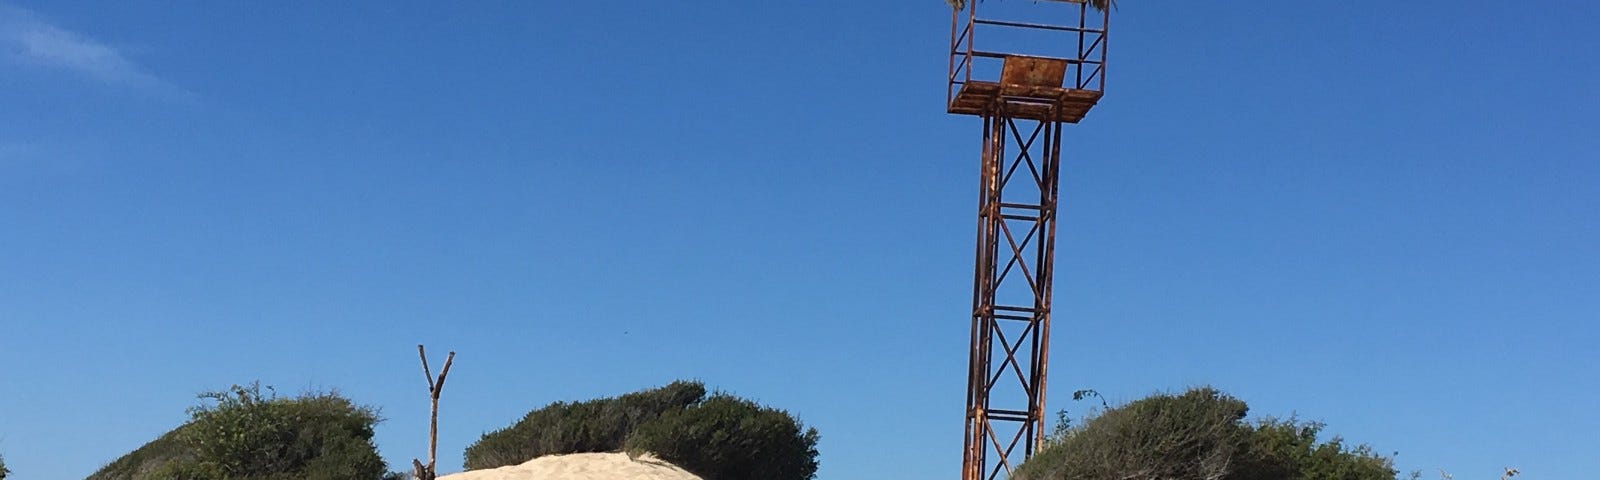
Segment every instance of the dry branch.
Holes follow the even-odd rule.
[[[448,373],[453,363],[455,352],[450,351],[441,371],[437,378],[433,377],[428,362],[424,346],[419,343],[418,350],[428,387],[430,402],[430,418],[428,463],[424,465],[421,461],[413,458],[413,476],[418,480],[435,480],[437,475],[436,467],[438,403]]]

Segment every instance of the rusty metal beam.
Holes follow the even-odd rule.
[[[1040,446],[1044,431],[1046,378],[1051,314],[1052,283],[1062,122],[1008,116],[1006,102],[997,102],[984,117],[983,154],[981,173],[967,397],[963,480],[1001,480]]]

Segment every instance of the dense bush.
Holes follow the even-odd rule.
[[[709,480],[766,479],[812,479],[817,468],[817,431],[805,428],[787,413],[724,394],[707,396],[706,388],[698,382],[676,382],[668,386],[609,398],[572,403],[558,402],[533,411],[511,427],[486,434],[466,450],[466,469],[480,469],[519,464],[544,455],[598,452],[649,452]]]
[[[1363,445],[1348,449],[1340,438],[1318,443],[1321,424],[1269,419],[1256,422],[1245,422],[1249,407],[1244,402],[1210,388],[1197,388],[1178,395],[1156,395],[1105,411],[1081,425],[1059,430],[1041,451],[1019,468],[1013,477],[1018,480],[1105,480],[1394,480],[1392,462]]]
[[[155,478],[154,473],[173,463],[191,463],[195,457],[192,449],[188,449],[177,438],[188,425],[186,424],[173,430],[108,464],[87,478],[87,480],[138,480]]]
[[[629,433],[639,426],[654,420],[665,413],[682,410],[702,400],[707,393],[702,383],[681,381],[659,388],[631,393],[617,397],[571,403],[557,402],[529,413],[520,421],[504,429],[485,434],[465,451],[465,468],[480,469],[519,464],[540,456],[560,454],[621,451]]]
[[[1396,474],[1391,459],[1378,454],[1368,445],[1347,446],[1342,438],[1336,436],[1325,442],[1318,442],[1317,437],[1325,425],[1314,422],[1302,422],[1292,418],[1286,420],[1266,419],[1251,424],[1249,450],[1252,454],[1246,467],[1260,473],[1250,478],[1263,479],[1331,480],[1393,480]]]
[[[377,480],[385,475],[386,467],[372,442],[373,427],[379,420],[374,409],[357,405],[335,393],[308,394],[292,399],[263,394],[257,385],[247,387],[233,386],[230,391],[201,394],[201,398],[216,402],[191,409],[189,422],[103,468],[89,479],[172,479],[195,480],[224,479],[278,479]]]
[[[818,468],[817,453],[818,432],[814,429],[806,429],[785,412],[760,406],[752,402],[719,393],[691,408],[667,414],[657,421],[642,426],[629,437],[626,446],[628,451],[637,453],[650,452],[708,480],[723,479],[806,480],[813,478]]]

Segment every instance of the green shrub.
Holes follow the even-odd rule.
[[[1334,437],[1325,442],[1318,442],[1317,437],[1325,425],[1315,422],[1302,422],[1292,418],[1284,420],[1268,418],[1251,425],[1249,456],[1242,460],[1244,470],[1257,472],[1254,476],[1241,478],[1265,479],[1344,480],[1391,480],[1397,477],[1392,460],[1376,453],[1367,445],[1347,446],[1341,437]]]
[[[817,470],[817,431],[804,427],[788,414],[722,393],[706,398],[706,388],[699,382],[676,382],[668,386],[609,398],[572,403],[558,402],[532,412],[510,427],[486,434],[465,451],[465,465],[470,470],[519,464],[544,455],[596,452],[648,452],[710,480],[763,479],[811,479]]]
[[[1105,411],[1079,426],[1062,429],[1052,436],[1043,450],[1023,464],[1012,477],[1018,480],[1098,480],[1105,479],[1134,480],[1161,479],[1170,480],[1213,479],[1238,480],[1393,480],[1395,473],[1390,460],[1375,454],[1366,445],[1347,448],[1339,437],[1323,443],[1316,441],[1323,425],[1289,420],[1244,421],[1249,409],[1246,403],[1211,388],[1198,388],[1179,395],[1159,394]]]
[[[186,423],[105,466],[87,478],[87,480],[129,480],[153,478],[209,478],[207,477],[174,477],[169,474],[157,476],[158,472],[172,472],[176,464],[189,464],[195,461],[194,451],[186,447],[179,439],[184,429],[188,427]]]
[[[313,393],[290,399],[262,394],[259,385],[235,386],[227,392],[210,392],[200,396],[216,403],[192,408],[190,421],[156,440],[103,468],[89,479],[180,479],[184,480],[239,479],[267,480],[273,479],[376,480],[385,475],[386,467],[372,442],[373,427],[379,420],[374,409],[357,405],[335,393]]]
[[[665,413],[684,409],[704,398],[706,391],[702,383],[681,381],[659,388],[631,393],[617,397],[571,403],[557,402],[530,412],[522,420],[504,429],[485,434],[465,451],[465,468],[481,469],[520,464],[541,455],[621,451],[629,433],[639,426],[654,420]]]
[[[626,450],[636,453],[651,452],[668,461],[709,480],[758,479],[785,480],[807,480],[813,478],[818,468],[816,447],[819,437],[815,429],[806,429],[786,412],[760,406],[752,402],[723,394],[717,394],[691,408],[667,414],[657,421],[644,425],[628,438]]]

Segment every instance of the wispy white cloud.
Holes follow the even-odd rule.
[[[55,26],[29,10],[0,4],[0,52],[11,59],[24,64],[70,71],[110,84],[170,91],[181,91],[174,86],[146,72],[117,49],[81,34]]]

